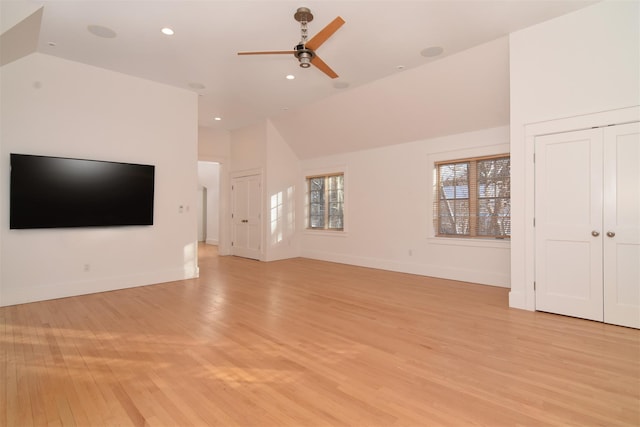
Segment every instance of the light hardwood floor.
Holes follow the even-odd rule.
[[[217,257],[215,246],[200,246],[200,279],[0,308],[0,423],[7,426],[52,425],[108,426],[113,425],[326,426],[569,426],[640,426],[640,331],[549,314],[508,309],[507,289],[449,281],[303,259],[265,263],[232,257]]]

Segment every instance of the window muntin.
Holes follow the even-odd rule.
[[[333,230],[344,230],[344,174],[332,174],[328,175],[307,177],[308,197],[308,205],[309,209],[308,220],[308,229]]]
[[[437,236],[456,237],[509,238],[511,233],[510,204],[510,158],[507,154],[497,156],[483,157],[437,162],[435,166],[436,170],[436,194],[434,206],[434,226]]]

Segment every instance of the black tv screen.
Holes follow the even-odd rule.
[[[10,229],[17,229],[152,225],[154,209],[154,184],[155,166],[148,165],[19,154],[11,153],[10,158],[11,165],[10,180]]]

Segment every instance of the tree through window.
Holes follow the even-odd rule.
[[[344,230],[344,174],[332,174],[330,175],[307,177],[308,195],[308,206],[309,210],[308,221],[308,228],[313,229],[340,230]]]
[[[434,205],[434,227],[438,236],[510,238],[511,233],[510,202],[510,158],[507,154],[498,156],[482,157],[436,163],[436,195]]]

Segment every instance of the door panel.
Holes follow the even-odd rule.
[[[262,199],[261,188],[261,175],[251,175],[242,177],[234,178],[232,184],[232,251],[234,255],[255,259],[260,259],[262,229],[261,228],[261,203]]]
[[[247,247],[252,253],[251,257],[257,259],[259,258],[261,238],[261,204],[262,200],[261,191],[261,179],[259,175],[254,175],[247,178],[247,235]]]
[[[594,320],[603,321],[602,258],[602,168],[601,164],[602,130],[595,129],[537,137],[535,141],[535,163],[536,279],[536,309]]]
[[[640,328],[640,124],[634,123],[606,128],[604,132],[604,167],[605,183],[604,216],[604,322]],[[614,233],[610,238],[606,233]]]

